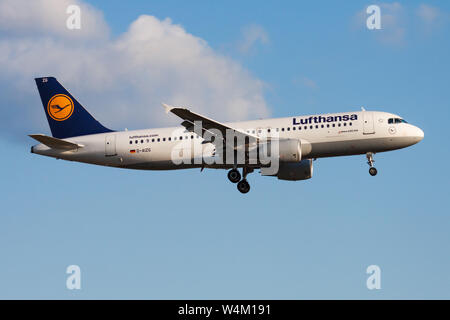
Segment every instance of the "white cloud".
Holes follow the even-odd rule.
[[[380,3],[381,13],[381,21],[382,29],[379,34],[379,40],[386,44],[396,45],[400,45],[404,43],[405,39],[406,29],[404,25],[404,9],[400,3],[396,2],[392,3]]]
[[[35,0],[31,1],[21,0],[2,0],[0,3],[0,31],[4,33],[9,33],[17,35],[30,35],[32,36],[42,34],[57,36],[85,38],[94,38],[103,37],[108,34],[109,30],[103,18],[102,13],[91,6],[78,0]],[[66,12],[68,5],[78,5],[81,10],[82,23],[80,31],[73,32],[66,27],[66,21],[69,16]]]
[[[301,76],[293,79],[294,84],[298,84],[304,87],[311,89],[318,89],[318,86],[316,82],[310,78],[305,76]]]
[[[366,8],[365,8],[355,14],[354,20],[358,28],[362,28],[366,31],[368,35],[373,35],[381,43],[388,45],[403,45],[405,42],[406,31],[405,24],[405,11],[402,5],[397,2],[392,3],[380,3],[376,4],[380,7],[381,19],[381,30],[367,30],[366,21],[369,16],[366,12]]]
[[[440,9],[441,8],[431,6],[427,4],[422,4],[416,9],[416,14],[420,21],[419,27],[421,27],[421,31],[426,33],[424,34],[429,36],[433,33],[438,30],[442,30],[444,26],[448,24],[450,20],[450,16],[448,12]]]
[[[439,18],[440,14],[440,13],[439,9],[426,4],[422,4],[418,7],[417,12],[416,12],[420,19],[426,23],[430,24],[434,22]]]
[[[244,54],[248,53],[259,43],[265,45],[269,43],[269,37],[267,33],[263,27],[259,25],[253,24],[247,26],[243,28],[242,33],[242,39],[239,44],[239,51]]]
[[[0,23],[0,30],[7,30],[0,38],[0,103],[2,111],[2,131],[23,134],[40,129],[48,130],[33,78],[39,76],[55,76],[99,121],[113,128],[144,128],[154,126],[179,123],[179,119],[166,115],[160,105],[161,101],[171,104],[186,106],[221,121],[265,117],[270,114],[263,95],[264,83],[254,77],[238,63],[215,52],[204,40],[189,33],[182,27],[173,23],[170,19],[160,20],[154,16],[143,15],[131,24],[128,30],[115,39],[110,39],[107,26],[100,12],[78,1],[82,8],[82,30],[93,28],[78,36],[70,36],[65,26],[65,20],[52,15],[69,16],[55,7],[63,7],[60,0],[42,0],[34,11],[24,14],[20,13],[30,2],[23,0],[0,0],[0,8],[8,8],[8,14],[2,13],[5,17],[21,17]],[[34,16],[31,12],[52,17],[50,21]],[[87,17],[95,17],[95,24],[90,24],[83,20]],[[22,107],[19,113],[11,104]],[[30,116],[24,118],[24,111]],[[58,27],[65,31],[57,31]]]

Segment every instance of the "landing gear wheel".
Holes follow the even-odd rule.
[[[242,193],[244,194],[249,192],[250,190],[250,186],[247,180],[243,179],[237,185],[238,190]]]
[[[372,176],[378,175],[377,174],[377,169],[375,167],[371,167],[369,170],[369,174]]]
[[[238,183],[241,179],[241,175],[237,169],[233,169],[228,172],[228,179],[233,183]]]

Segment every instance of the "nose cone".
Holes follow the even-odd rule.
[[[424,138],[424,134],[423,130],[419,129],[421,128],[415,127],[414,126],[414,131],[413,136],[416,141],[416,143],[420,142]]]

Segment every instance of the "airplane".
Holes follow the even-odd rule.
[[[258,168],[262,176],[276,177],[281,180],[296,181],[310,179],[313,174],[313,161],[318,158],[355,155],[366,155],[370,175],[375,176],[378,170],[373,166],[374,154],[404,148],[420,142],[424,137],[424,132],[418,127],[408,123],[401,117],[393,113],[364,110],[351,112],[221,123],[185,108],[163,104],[166,112],[174,114],[182,120],[181,126],[127,131],[115,131],[107,128],[95,119],[54,77],[42,77],[35,80],[52,135],[38,134],[28,135],[40,143],[31,147],[31,153],[72,161],[119,168],[143,170],[168,170],[198,168],[228,169],[228,179],[237,185],[237,189],[244,194],[249,192],[250,186],[246,176]],[[263,161],[263,154],[269,155],[271,162]]]

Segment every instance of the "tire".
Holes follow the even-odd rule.
[[[369,174],[372,176],[376,176],[377,174],[377,169],[375,167],[371,167],[369,170]]]
[[[248,180],[244,180],[240,181],[237,185],[238,190],[242,193],[244,194],[249,192],[250,190],[250,186],[248,182],[246,181]]]
[[[233,169],[229,171],[227,175],[229,180],[233,183],[238,183],[241,179],[241,175],[238,170],[234,169]]]

